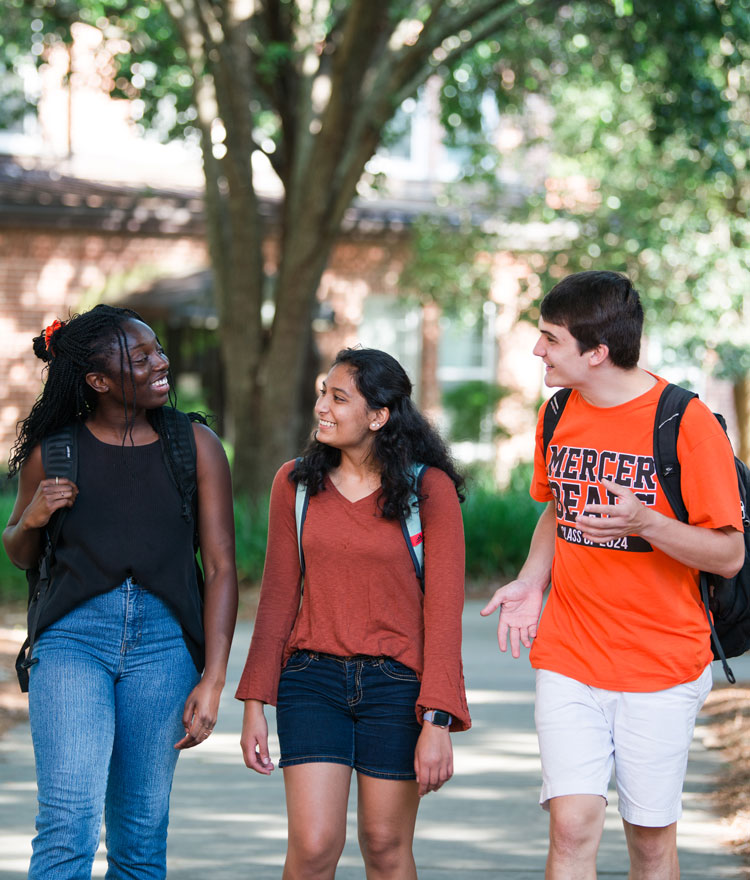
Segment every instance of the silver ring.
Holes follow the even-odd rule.
[[[59,476],[57,476],[55,477],[56,485],[59,485]]]

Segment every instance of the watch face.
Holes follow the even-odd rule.
[[[440,726],[447,726],[451,721],[451,716],[446,711],[436,710],[431,713],[431,717],[429,720],[434,724]]]

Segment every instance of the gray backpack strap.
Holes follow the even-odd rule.
[[[306,485],[301,481],[297,483],[295,498],[295,514],[298,549],[300,564],[300,570],[303,576],[305,572],[305,564],[304,555],[302,547],[302,535],[309,502],[309,493]],[[298,457],[297,462],[302,461]]]
[[[423,533],[418,498],[423,475],[428,466],[420,463],[413,463],[410,467],[413,484],[413,490],[409,502],[410,514],[401,518],[401,524],[406,544],[414,565],[417,578],[419,579],[422,590],[424,591],[424,552]]]
[[[400,520],[405,542],[415,568],[416,575],[424,592],[424,558],[423,535],[418,499],[422,478],[428,466],[423,464],[412,464],[410,470],[413,482],[413,489],[409,502],[410,514]],[[309,492],[307,486],[300,481],[296,486],[295,501],[295,516],[300,570],[303,577],[305,573],[305,562],[302,544],[303,529],[309,503]]]

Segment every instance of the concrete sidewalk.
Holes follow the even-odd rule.
[[[455,777],[444,789],[425,798],[420,809],[415,844],[420,880],[506,878],[516,880],[542,880],[547,842],[547,816],[537,805],[540,773],[533,719],[533,674],[526,658],[516,662],[497,651],[494,622],[479,618],[480,603],[469,602],[465,613],[464,646],[465,673],[474,725],[470,732],[455,735]],[[169,839],[169,878],[177,880],[279,880],[284,859],[286,830],[282,776],[278,770],[268,779],[244,769],[238,745],[242,706],[232,698],[249,642],[250,626],[238,627],[219,724],[208,743],[181,756],[174,784]],[[743,877],[740,861],[721,846],[725,830],[709,809],[706,798],[719,767],[718,756],[702,747],[700,725],[689,768],[679,837],[682,877],[708,880]],[[26,875],[35,811],[34,770],[28,725],[19,725],[0,741],[0,879],[21,880]],[[599,858],[599,877],[626,880],[627,860],[622,828],[616,809],[616,795],[612,791]],[[356,788],[353,784],[347,843],[336,878],[358,880],[365,876],[356,842]],[[738,678],[750,678],[750,660],[733,662]],[[93,876],[103,876],[107,865],[100,850]],[[271,750],[276,758],[279,750],[274,740]],[[272,725],[274,712],[266,710]]]

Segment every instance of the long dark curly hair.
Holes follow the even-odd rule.
[[[374,433],[371,453],[381,472],[381,492],[378,503],[385,519],[396,519],[409,513],[409,500],[415,489],[409,466],[419,462],[445,471],[453,482],[460,501],[464,500],[464,479],[458,471],[442,438],[417,409],[411,398],[412,384],[400,363],[385,351],[365,348],[347,348],[338,353],[332,367],[343,365],[350,368],[356,388],[363,396],[369,409],[389,408],[390,416],[381,429]],[[340,464],[340,451],[313,438],[290,474],[290,481],[306,483],[312,496],[323,489],[326,475]],[[427,496],[420,494],[420,504]]]
[[[130,352],[128,348],[125,324],[132,320],[142,321],[141,315],[131,309],[101,304],[86,312],[74,315],[67,322],[57,322],[33,340],[33,349],[36,356],[47,363],[45,380],[42,392],[26,418],[19,424],[18,437],[9,457],[9,477],[13,477],[44,437],[69,424],[84,422],[96,409],[98,396],[86,381],[86,375],[93,372],[106,372],[109,357],[119,353],[121,382],[124,404],[126,429],[122,439],[124,444],[133,427],[136,403]],[[172,461],[170,445],[166,438],[166,426],[162,408],[146,411],[149,421],[161,440],[162,448],[173,473],[179,472]],[[176,396],[173,391],[174,383],[169,372],[170,405],[176,407]],[[128,406],[125,384],[132,382],[132,404]],[[191,412],[190,419],[205,422],[205,418]],[[180,486],[179,490],[183,500],[189,488]]]

